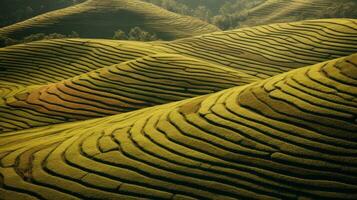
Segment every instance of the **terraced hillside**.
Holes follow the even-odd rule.
[[[15,87],[10,84],[2,88],[3,101],[0,108],[0,131],[10,131],[57,123],[101,117],[126,112],[156,105],[185,99],[218,91],[238,85],[242,85],[256,81],[258,78],[224,67],[217,66],[197,60],[174,54],[157,54],[95,70],[63,81],[44,85],[32,85],[28,87]]]
[[[32,34],[41,33],[59,33],[67,35],[75,30],[81,37],[88,38],[112,38],[115,31],[119,29],[127,31],[136,26],[140,27],[147,31],[157,34],[160,39],[169,40],[203,34],[218,31],[217,27],[191,17],[179,15],[160,8],[152,4],[143,2],[138,0],[88,0],[83,3],[63,9],[58,10],[46,13],[13,25],[8,26],[0,29],[0,36],[19,39]]]
[[[261,26],[214,33],[170,42],[154,42],[148,43],[105,40],[72,39],[41,41],[22,45],[18,45],[0,49],[1,81],[12,82],[25,85],[38,84],[45,84],[59,81],[104,67],[150,55],[162,53],[177,54],[236,69],[263,78],[269,77],[292,69],[325,61],[349,55],[356,52],[357,38],[357,19],[330,19],[328,20],[315,20],[292,23],[285,23]],[[57,72],[61,68],[61,75]],[[22,70],[26,70],[25,75]]]
[[[277,24],[216,33],[170,42],[154,42],[148,43],[104,40],[71,39],[42,41],[0,49],[0,112],[0,132],[6,132],[34,127],[106,116],[180,100],[250,83],[297,68],[356,53],[357,37],[357,20],[345,20],[322,20],[285,24]]]
[[[85,121],[68,123],[2,134],[0,136],[0,192],[4,199],[180,199],[357,199],[357,181],[357,100],[357,54],[354,55],[298,69],[244,86],[236,87],[212,94],[117,115]]]
[[[261,78],[266,78],[300,67],[314,64],[324,61],[349,55],[356,52],[357,40],[357,19],[327,19],[325,20],[310,20],[292,23],[284,23],[245,28],[222,32],[217,32],[200,36],[178,40],[172,42],[165,45],[166,48],[171,50],[166,52],[173,52],[209,61],[210,62],[230,67]]]
[[[266,2],[250,10],[247,17],[247,20],[241,23],[247,26],[258,25],[275,23],[286,22],[291,22],[295,21],[311,19],[328,18],[353,18],[357,17],[354,11],[357,7],[357,2],[353,0],[342,0],[338,1],[330,0],[266,0]],[[345,9],[346,6],[351,8]]]

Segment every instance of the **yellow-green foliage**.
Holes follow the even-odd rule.
[[[264,3],[250,10],[247,14],[246,20],[242,22],[241,26],[246,26],[266,24],[282,22],[292,22],[302,20],[314,19],[329,18],[357,18],[357,14],[355,11],[357,8],[357,2],[354,0],[338,0],[340,1],[332,0],[266,0]]]
[[[16,39],[20,39],[29,35],[39,33],[49,34],[54,32],[67,35],[74,31],[78,33],[81,37],[88,38],[112,38],[114,32],[119,29],[127,31],[137,26],[149,32],[155,33],[158,37],[165,40],[169,40],[203,34],[218,31],[218,28],[205,22],[194,18],[173,13],[151,4],[137,0],[88,0],[83,3],[63,9],[50,12],[38,16],[0,29],[0,36]]]
[[[56,33],[52,33],[47,35],[42,33],[33,34],[25,37],[19,40],[5,37],[0,37],[0,47],[3,47],[18,44],[27,43],[42,40],[56,39],[69,38],[79,38],[79,37],[78,33],[74,32],[72,32],[72,33],[68,35],[64,35]]]
[[[177,52],[181,54],[201,59],[217,64],[224,65],[261,78],[265,78],[300,67],[352,54],[356,52],[357,40],[357,19],[326,19],[324,20],[309,20],[300,22],[273,24],[249,28],[245,28],[222,32],[216,32],[195,37],[178,40],[162,46],[171,50],[166,52]]]
[[[226,67],[213,65],[202,61],[174,54],[156,54],[123,63],[102,68],[65,80],[45,85],[37,85],[24,88],[19,86],[14,88],[13,84],[4,83],[2,98],[3,103],[0,108],[0,128],[4,131],[8,131],[71,121],[100,117],[127,112],[138,109],[184,99],[218,91],[238,85],[243,85],[260,79]]]
[[[356,199],[357,149],[356,121],[357,107],[357,54],[346,58],[342,58],[299,69],[248,85],[231,88],[217,93],[103,118],[43,127],[8,133],[0,134],[0,191],[2,199],[138,199],[142,198],[157,199]]]
[[[356,20],[338,19],[308,21],[286,24],[277,24],[210,34],[169,42],[152,42],[148,43],[127,41],[82,39],[47,40],[0,49],[0,113],[0,132],[5,132],[59,123],[102,117],[175,101],[206,94],[237,86],[244,85],[294,69],[340,57],[356,52],[357,38]]]

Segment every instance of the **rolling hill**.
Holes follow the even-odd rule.
[[[327,19],[325,20],[311,20],[299,22],[274,24],[214,33],[168,42],[152,42],[148,43],[112,40],[74,39],[50,40],[12,46],[0,49],[0,81],[17,83],[22,85],[45,84],[59,81],[104,67],[150,55],[163,53],[178,54],[211,63],[217,65],[229,67],[261,78],[265,78],[297,68],[349,55],[356,52],[357,38],[357,19]],[[22,73],[24,69],[28,73]]]
[[[357,40],[357,19],[322,19],[320,20],[310,20],[299,22],[273,24],[248,28],[243,28],[230,31],[218,32],[174,41],[164,46],[171,50],[165,52],[177,52],[181,54],[209,61],[210,62],[230,67],[261,78],[266,78],[297,68],[352,54],[356,52]]]
[[[357,54],[294,70],[246,85],[232,88],[211,94],[107,117],[0,134],[0,192],[4,199],[188,199],[357,199],[357,181],[357,126],[356,122],[357,108]]]
[[[253,82],[260,79],[229,68],[217,66],[197,60],[174,54],[155,54],[119,64],[106,67],[96,70],[62,81],[45,85],[32,85],[28,87],[10,88],[3,87],[0,93],[3,103],[0,102],[0,132],[5,132],[58,123],[102,117],[115,114],[127,112],[138,109],[180,100],[219,91],[228,88]]]
[[[251,26],[283,22],[292,22],[302,20],[312,19],[329,18],[356,18],[357,14],[353,11],[357,9],[357,2],[353,0],[342,0],[338,1],[330,0],[266,0],[264,3],[257,6],[248,11],[246,19],[241,23],[247,26]]]
[[[0,29],[0,45],[29,42],[0,48],[0,200],[51,199],[57,200],[78,199],[110,200],[127,199],[189,200],[278,199],[304,200],[315,199],[338,200],[357,200],[357,18],[355,11],[357,4],[354,0],[305,0],[227,1],[209,0],[149,1],[173,10],[195,16],[215,24],[225,30],[242,25],[251,27],[222,31],[213,25],[195,18],[174,13],[141,0],[86,0],[75,5],[46,13]],[[146,42],[117,40],[124,34],[129,39],[133,30],[145,32],[162,40]],[[77,36],[77,32],[81,38],[52,39],[30,42],[26,38],[38,35]],[[55,2],[59,7],[71,2],[65,0]],[[30,2],[40,6],[39,0]]]
[[[356,52],[357,38],[357,27],[356,20],[340,19],[316,20],[285,24],[276,24],[209,34],[168,42],[141,42],[89,39],[69,39],[40,41],[0,49],[0,112],[0,132],[6,132],[73,121],[102,117],[126,112],[215,92],[235,86],[243,85],[267,78],[298,68],[349,55]]]
[[[75,4],[83,2],[83,0],[35,0],[37,1],[19,0],[14,1],[12,0],[2,0],[0,3],[0,27],[7,26],[32,17],[41,14],[58,9],[64,8]]]
[[[147,31],[157,34],[158,37],[164,40],[169,40],[203,34],[218,31],[218,28],[214,26],[194,18],[173,13],[148,3],[137,0],[88,0],[83,3],[66,8],[46,13],[24,21],[0,29],[0,36],[12,38],[16,39],[20,39],[29,35],[39,33],[43,33],[47,34],[56,33],[67,35],[74,31],[78,33],[81,37],[88,38],[113,38],[114,32],[119,29],[127,31],[134,27],[138,26]]]

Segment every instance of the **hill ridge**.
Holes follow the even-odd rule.
[[[319,198],[328,199],[355,199],[357,186],[357,161],[355,157],[357,152],[356,115],[357,77],[353,74],[357,69],[357,54],[298,69],[247,85],[232,88],[212,94],[98,119],[24,130],[0,135],[0,170],[4,187],[0,188],[5,198],[25,197],[30,198],[77,198],[137,199],[142,198],[167,199],[234,199],[238,198],[271,199]]]
[[[11,38],[20,39],[26,36],[37,33],[45,33],[49,34],[54,33],[69,34],[73,31],[77,32],[82,38],[113,38],[114,32],[120,29],[127,31],[136,26],[140,27],[156,34],[162,39],[169,40],[211,32],[220,30],[213,25],[204,22],[198,19],[173,13],[149,3],[144,2],[137,0],[88,0],[82,3],[62,9],[45,13],[30,19],[6,27],[0,28],[0,36],[10,37]],[[96,32],[92,30],[101,30]],[[128,25],[129,19],[131,23]]]
[[[338,2],[331,0],[267,0],[261,4],[256,7],[249,10],[247,20],[242,22],[244,26],[255,25],[270,24],[272,23],[287,22],[303,20],[323,18],[331,18],[335,17],[340,18],[342,17],[334,11],[338,10],[341,12],[347,12],[350,10],[344,10],[339,7],[333,7],[338,5],[339,2],[355,7],[357,6],[353,0],[343,0]],[[343,13],[344,17],[348,16],[353,17],[352,13]],[[334,14],[329,14],[329,12],[335,12]],[[320,12],[320,14],[316,13]]]
[[[142,57],[115,65],[102,68],[64,80],[46,85],[32,85],[28,87],[20,87],[9,91],[5,91],[1,98],[4,103],[0,103],[0,110],[3,114],[0,118],[2,133],[16,130],[67,122],[75,120],[82,120],[106,116],[121,113],[201,95],[218,91],[224,89],[253,82],[260,79],[229,68],[217,66],[190,58],[174,54],[155,54]]]
[[[355,45],[357,45],[357,24],[355,20],[341,19],[330,19],[298,22],[285,24],[275,24],[215,33],[169,42],[141,42],[89,39],[68,39],[48,40],[13,46],[0,49],[0,110],[3,114],[0,118],[1,132],[5,132],[76,120],[82,120],[116,114],[170,102],[214,92],[238,85],[244,85],[294,69],[348,55],[355,52]]]

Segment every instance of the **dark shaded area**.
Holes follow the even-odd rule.
[[[32,34],[21,39],[15,39],[7,37],[1,37],[0,35],[0,47],[4,47],[18,44],[27,43],[41,40],[52,39],[74,38],[79,38],[79,34],[77,32],[73,31],[71,32],[73,33],[66,35],[65,35],[57,33],[46,34],[42,33]]]
[[[58,9],[63,8],[79,3],[83,2],[85,0],[37,0],[33,1],[25,0],[0,0],[0,27],[3,27],[35,16],[40,14]]]
[[[155,4],[168,10],[174,12],[185,15],[196,17],[215,25],[221,29],[225,30],[239,27],[241,21],[246,20],[247,14],[250,9],[261,4],[265,2],[265,0],[198,0],[194,1],[186,0],[144,0],[146,1]]]
[[[173,12],[179,13],[184,15],[188,15],[202,19],[218,27],[223,30],[233,29],[247,26],[246,21],[251,19],[262,13],[252,13],[252,9],[268,1],[266,0],[190,0],[144,0],[150,2]],[[312,19],[333,18],[357,18],[357,1],[349,0],[332,1],[326,0],[325,5],[326,3],[326,8],[321,10],[316,10],[314,13],[308,12],[303,9],[292,12],[289,17],[289,22]],[[248,26],[261,25],[258,20],[256,24],[249,23]],[[269,15],[272,11],[263,14]]]
[[[42,33],[48,35],[54,33],[59,33],[65,35],[69,35],[75,30],[81,37],[88,38],[112,38],[115,33],[118,29],[118,27],[125,32],[129,33],[134,27],[140,27],[145,19],[145,16],[141,16],[136,13],[124,9],[122,10],[115,10],[104,12],[97,12],[94,10],[90,12],[84,13],[74,14],[68,17],[64,17],[54,26],[47,26],[44,30],[44,28],[40,26],[29,29],[21,29],[17,30],[15,34],[11,35],[13,39],[20,40],[33,34],[34,33]],[[161,39],[166,40],[170,40],[175,39],[172,35],[166,34],[168,33],[158,31],[157,34]]]
[[[154,41],[159,40],[159,39],[155,33],[151,33],[141,29],[140,27],[133,27],[129,32],[125,32],[119,29],[114,33],[113,38],[113,39],[122,40],[141,41]]]
[[[69,35],[74,31],[83,38],[89,38],[112,39],[116,31],[120,30],[128,34],[136,27],[140,28],[143,31],[138,31],[134,35],[140,36],[140,41],[150,41],[155,39],[166,40],[171,40],[193,36],[221,30],[210,24],[194,18],[180,15],[162,9],[152,4],[137,0],[95,0],[82,3],[77,6],[73,6],[62,10],[58,10],[47,13],[7,27],[3,27],[0,34],[3,37],[18,40],[22,40],[26,37],[39,33],[47,35],[55,33],[65,35]]]

